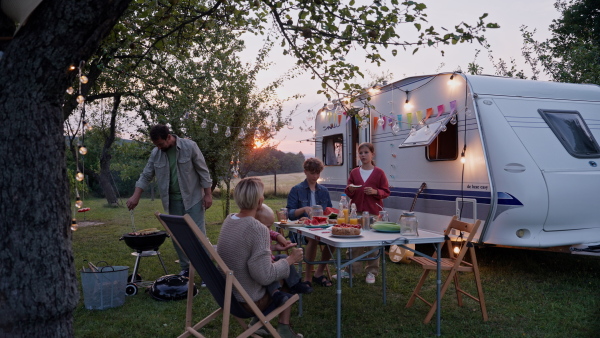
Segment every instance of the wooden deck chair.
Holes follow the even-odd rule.
[[[484,322],[488,319],[478,266],[475,251],[472,240],[481,222],[480,220],[476,220],[475,223],[467,223],[458,220],[458,216],[454,216],[444,233],[445,237],[445,241],[442,246],[446,246],[449,258],[442,258],[441,269],[450,271],[441,288],[440,300],[444,295],[450,284],[453,280],[455,286],[458,304],[459,306],[463,306],[462,299],[463,294],[476,301],[479,302]],[[416,298],[420,299],[431,307],[423,323],[429,323],[435,313],[437,305],[435,301],[429,302],[422,297],[419,293],[429,273],[437,270],[436,262],[428,258],[420,257],[411,257],[410,259],[421,265],[424,270],[417,285],[412,294],[406,306],[407,308],[412,306]],[[472,272],[478,293],[478,298],[463,290],[460,285],[458,276],[460,272]],[[449,236],[453,229],[461,232],[464,237],[468,233],[465,241],[461,242],[461,248],[458,254],[454,254],[452,242]],[[470,262],[464,261],[465,256],[468,251],[470,258]],[[432,258],[437,258],[435,253]]]
[[[236,278],[233,271],[228,268],[208,239],[200,230],[189,215],[179,216],[161,214],[157,212],[155,215],[182,249],[189,259],[191,264],[190,269],[185,326],[185,332],[178,337],[187,337],[191,335],[198,337],[205,337],[198,332],[199,330],[221,314],[223,318],[221,337],[228,337],[230,320],[232,315],[245,331],[237,337],[250,337],[263,325],[273,337],[280,337],[270,321],[299,299],[298,294],[292,297],[282,305],[265,315],[255,304]],[[193,326],[192,322],[193,286],[194,272],[197,271],[220,308],[209,315]],[[249,313],[235,297],[233,293],[234,289],[238,291],[253,311]],[[252,317],[258,317],[258,322],[250,327],[243,320]]]

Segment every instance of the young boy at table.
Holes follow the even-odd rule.
[[[361,162],[361,166],[353,169],[350,174],[345,192],[356,206],[358,215],[362,214],[362,212],[367,211],[371,214],[376,215],[383,209],[383,199],[387,198],[390,194],[389,184],[384,171],[375,166],[374,158],[375,154],[373,145],[370,143],[363,143],[359,145],[358,152],[359,158]],[[379,259],[366,261],[366,283],[373,284],[378,273],[379,269]],[[368,250],[373,248],[351,248],[352,257],[356,257]],[[357,262],[352,265],[353,273],[359,273],[362,271],[362,262]],[[374,257],[377,253],[375,252],[368,257]]]
[[[317,183],[325,164],[317,158],[309,158],[303,163],[304,172],[306,179],[291,189],[287,200],[288,218],[291,220],[296,220],[302,217],[308,217],[313,205],[320,205],[324,210],[328,207],[332,207],[332,203],[327,188]],[[327,264],[319,264],[313,276],[313,269],[307,267],[304,278],[305,282],[310,284],[310,280],[318,285],[328,287],[332,286],[331,282],[324,274]],[[316,257],[316,253],[319,242],[312,239],[307,239],[306,254],[307,261],[314,261]],[[327,261],[331,259],[331,255],[334,249],[332,246],[322,251],[321,261]]]
[[[263,203],[261,207],[257,212],[255,218],[269,229],[269,232],[271,241],[275,241],[278,244],[271,244],[271,251],[285,251],[297,245],[286,239],[283,235],[278,232],[271,230],[270,225],[274,223],[275,219],[274,212],[270,207]],[[290,273],[288,277],[284,279],[285,283],[289,289],[291,293],[309,294],[313,291],[312,287],[306,282],[302,282],[299,274],[294,266],[290,266]],[[272,261],[274,262],[280,259],[284,259],[288,256],[285,254],[280,254],[276,255],[272,255]]]

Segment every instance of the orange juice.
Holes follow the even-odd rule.
[[[349,214],[349,210],[347,209],[343,209],[343,212],[345,221],[348,220],[349,216],[348,218]]]
[[[358,225],[358,218],[350,218],[349,223],[349,224],[353,224]]]
[[[343,224],[345,223],[345,219],[343,217],[339,217],[338,216],[337,221],[338,226],[339,224]]]

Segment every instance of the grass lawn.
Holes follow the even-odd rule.
[[[483,323],[477,303],[465,297],[463,309],[458,307],[451,286],[442,302],[442,335],[452,337],[597,337],[600,330],[600,258],[536,251],[500,248],[482,248],[477,251],[488,312],[489,321]],[[410,309],[404,307],[421,271],[417,264],[397,264],[387,260],[388,294],[387,306],[382,303],[381,278],[373,285],[364,284],[364,276],[358,276],[352,289],[345,280],[343,291],[343,305],[342,328],[344,337],[425,337],[435,334],[435,319],[429,324],[421,323],[428,309],[420,300]],[[153,299],[142,289],[137,295],[127,297],[124,306],[100,311],[87,310],[83,305],[83,295],[75,312],[75,337],[175,337],[182,333],[185,315],[185,301],[162,302]],[[105,260],[112,265],[127,265],[133,271],[135,257],[131,255],[132,249],[119,239],[121,235],[131,231],[131,219],[129,211],[124,207],[107,207],[105,200],[86,199],[83,206],[92,208],[86,215],[86,220],[101,224],[82,226],[74,233],[73,246],[76,267],[81,269],[84,259],[94,262]],[[297,332],[303,333],[305,337],[335,337],[335,288],[315,287],[314,293],[303,297],[304,316],[297,317],[297,307],[293,313],[292,324]],[[160,226],[152,213],[163,210],[159,200],[143,199],[134,214],[136,228],[140,229]],[[218,308],[208,290],[201,288],[195,299],[195,322]],[[214,206],[207,211],[208,237],[216,244],[222,218],[221,200],[215,200]],[[139,273],[144,280],[154,280],[165,274],[156,257],[141,258]],[[177,257],[169,239],[159,249],[170,273],[178,273]],[[216,320],[201,332],[208,337],[219,337],[221,320]],[[270,199],[265,202],[274,208],[285,207],[285,199]],[[436,295],[432,278],[423,292],[432,298]],[[241,332],[236,324],[231,324],[232,336]],[[433,245],[417,247],[422,251],[433,252]],[[465,281],[461,284],[468,289],[473,283]],[[82,215],[77,221],[84,225]]]

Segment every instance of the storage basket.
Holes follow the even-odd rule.
[[[128,266],[106,266],[100,267],[96,270],[86,268],[81,273],[81,278],[85,308],[91,310],[101,310],[120,306],[124,304],[126,294],[125,292],[129,268]]]

